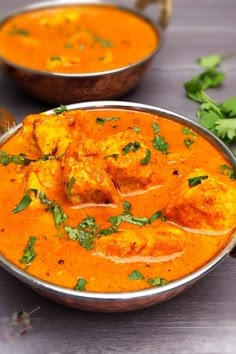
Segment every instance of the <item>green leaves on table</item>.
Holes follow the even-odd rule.
[[[205,70],[184,84],[184,86],[187,96],[194,101],[200,104],[200,107],[197,113],[197,118],[198,116],[201,125],[208,129],[220,138],[225,143],[228,145],[236,141],[236,95],[230,98],[221,103],[215,101],[213,98],[206,94],[205,90],[209,88],[216,88],[221,85],[225,78],[224,73],[218,70],[219,65],[226,59],[230,58],[232,54],[223,55],[215,54],[197,59],[197,63]]]

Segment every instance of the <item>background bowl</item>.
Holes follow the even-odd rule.
[[[150,65],[154,57],[160,48],[163,40],[162,30],[167,26],[171,12],[171,0],[138,0],[136,3],[136,9],[132,9],[122,6],[117,5],[118,8],[135,14],[145,21],[150,23],[160,40],[155,50],[146,57],[141,60],[129,65],[116,69],[107,71],[90,73],[78,73],[74,74],[59,73],[36,70],[21,66],[9,61],[0,54],[0,68],[10,77],[26,92],[32,96],[46,102],[54,104],[67,104],[77,102],[104,99],[112,99],[120,97],[135,87],[138,83]],[[25,7],[4,18],[0,23],[0,28],[9,19],[15,15],[39,9],[52,8],[63,6],[94,4],[101,6],[115,5],[114,3],[104,0],[58,0],[51,2],[39,2]],[[157,25],[140,12],[152,3],[160,4],[160,17]]]
[[[0,255],[0,263],[2,267],[29,286],[38,293],[56,302],[75,308],[92,311],[109,312],[118,312],[129,311],[147,307],[167,300],[172,297],[182,292],[212,269],[229,254],[235,256],[236,237],[234,236],[217,255],[203,266],[194,272],[186,276],[175,281],[171,282],[163,287],[155,287],[148,289],[130,292],[114,293],[79,292],[43,281],[38,278],[31,275],[17,267]],[[183,116],[167,110],[153,106],[136,103],[109,101],[94,102],[75,104],[67,106],[67,110],[78,109],[100,109],[105,108],[141,111],[166,117],[174,121],[181,123],[193,129],[207,140],[227,159],[234,169],[236,169],[236,158],[228,148],[217,138],[207,130],[196,123]],[[6,132],[0,140],[0,144],[7,140],[17,131],[21,129],[21,123],[7,131],[7,124],[5,130]],[[52,114],[53,110],[46,112],[46,114]]]

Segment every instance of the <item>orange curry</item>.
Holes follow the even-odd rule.
[[[25,12],[14,16],[5,21],[0,29],[0,56],[11,62],[21,66],[44,71],[63,73],[83,73],[100,72],[120,68],[138,62],[151,55],[157,48],[159,44],[159,37],[157,32],[149,22],[128,10],[120,9],[114,5],[82,5],[76,6],[52,7]]]
[[[119,292],[164,285],[196,270],[217,254],[230,239],[235,225],[236,176],[232,168],[219,151],[192,129],[166,118],[148,113],[118,109],[74,110],[68,111],[62,106],[50,115],[41,114],[29,115],[24,119],[22,128],[0,148],[0,173],[1,177],[0,200],[1,225],[0,236],[0,251],[3,256],[27,272],[46,281],[80,291]]]

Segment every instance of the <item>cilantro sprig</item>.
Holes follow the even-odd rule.
[[[204,69],[199,75],[193,77],[190,81],[184,83],[184,87],[187,95],[190,99],[200,104],[200,107],[197,113],[197,118],[198,116],[201,125],[208,129],[221,139],[225,143],[229,145],[236,141],[236,95],[220,103],[216,101],[205,92],[208,88],[216,88],[221,86],[225,78],[225,74],[217,68],[222,64],[222,62],[232,56],[231,54],[222,55],[218,54],[208,56],[197,59],[197,63]]]
[[[138,280],[145,280],[151,287],[158,286],[164,286],[168,284],[169,282],[167,279],[163,278],[162,278],[158,276],[154,278],[145,278],[141,272],[139,270],[135,269],[128,275],[128,278],[133,281]]]
[[[36,237],[32,236],[30,236],[26,246],[24,250],[24,252],[22,258],[18,261],[21,263],[25,263],[27,267],[28,266],[29,266],[35,258],[36,256],[36,254],[34,248],[36,241]]]

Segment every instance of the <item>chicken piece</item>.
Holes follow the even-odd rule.
[[[166,225],[164,229],[156,230],[150,228],[144,233],[141,229],[134,230],[130,229],[113,234],[108,237],[101,237],[97,240],[93,251],[95,254],[107,257],[113,257],[124,258],[129,257],[129,261],[132,261],[132,257],[157,257],[170,256],[183,251],[185,243],[185,238],[184,231],[170,225]]]
[[[166,209],[164,212],[166,217],[170,220],[182,226],[194,229],[211,230],[225,230],[230,229],[236,226],[236,190],[231,188],[205,171],[196,168],[191,174],[187,176],[185,180],[178,189],[174,192]],[[199,184],[191,187],[190,188],[188,179],[205,175],[205,179],[201,179]]]
[[[22,142],[27,141],[28,145],[29,150],[30,148],[29,154],[31,154],[34,156],[40,156],[41,154],[41,152],[38,145],[34,135],[34,121],[40,116],[36,114],[32,114],[25,117],[22,123],[22,129],[21,133],[19,137],[22,141]]]
[[[59,26],[65,24],[65,23],[74,22],[78,21],[80,16],[79,12],[76,12],[71,10],[65,9],[66,10],[61,10],[54,13],[54,10],[50,15],[50,13],[42,17],[41,15],[38,21],[38,22],[40,26],[53,27]]]
[[[27,168],[27,172],[25,176],[25,190],[32,189],[36,189],[40,192],[44,192],[49,199],[54,199],[60,192],[60,195],[63,189],[62,178],[61,162],[57,160],[48,160],[46,161],[38,161],[30,164]],[[32,208],[40,204],[38,199],[34,199],[30,205]]]
[[[126,131],[113,135],[102,142],[101,145],[102,152],[107,164],[107,171],[111,176],[120,191],[125,193],[130,191],[143,189],[149,185],[153,180],[154,172],[160,168],[159,163],[153,156],[147,157],[150,151],[146,145],[144,140],[141,135],[137,136],[136,132]],[[145,158],[148,158],[145,164]]]
[[[86,132],[86,127],[84,124],[84,118],[85,112],[83,111],[78,110],[74,111],[67,111],[58,115],[40,115],[35,119],[34,124],[34,133],[36,141],[43,155],[44,154],[55,154],[60,155],[64,153],[67,147],[72,140],[80,140]]]
[[[100,157],[100,153],[98,145],[94,140],[87,139],[85,143],[79,143],[75,142],[70,144],[65,153],[64,161],[63,180],[65,184],[65,192],[68,198],[73,204],[88,203],[94,203],[98,204],[103,203],[107,204],[114,202],[114,196],[116,192],[114,186],[110,177],[105,170],[105,162]],[[69,189],[70,181],[74,180],[73,184],[72,184]]]

